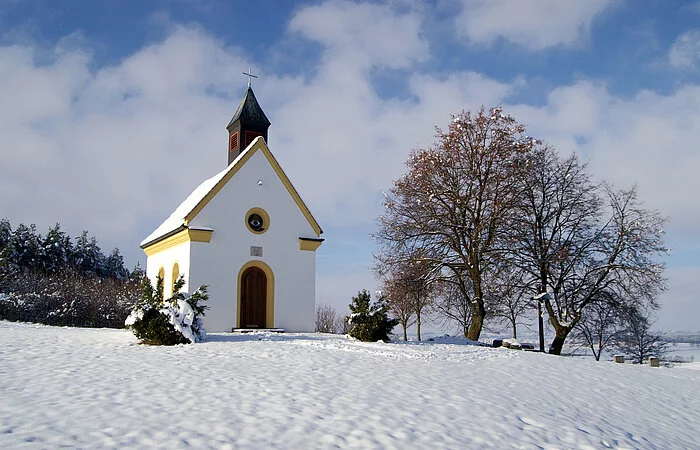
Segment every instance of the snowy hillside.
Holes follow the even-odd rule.
[[[456,338],[449,343],[400,344],[360,343],[338,336],[307,334],[211,335],[207,343],[166,348],[137,345],[128,330],[55,328],[0,321],[0,448],[108,447],[321,448],[534,448],[699,448],[700,374],[696,365],[670,368],[624,365],[459,344]]]

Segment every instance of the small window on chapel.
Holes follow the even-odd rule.
[[[253,213],[255,214],[251,214],[248,218],[248,223],[253,231],[259,232],[263,231],[263,227],[264,223],[262,217],[258,214]]]
[[[269,216],[266,211],[261,208],[257,207],[249,210],[246,215],[245,222],[248,229],[252,232],[256,234],[261,234],[265,232],[269,227],[270,220]]]
[[[238,132],[236,132],[231,135],[230,136],[230,151],[232,152],[237,149],[239,145],[238,138]]]

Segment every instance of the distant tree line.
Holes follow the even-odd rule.
[[[73,240],[63,231],[58,223],[43,236],[36,231],[36,226],[20,224],[13,230],[9,221],[4,219],[0,221],[0,319],[41,323],[49,325],[120,328],[140,295],[140,286],[145,273],[137,266],[132,272],[125,268],[122,255],[116,247],[108,256],[102,252],[96,240],[85,231]]]
[[[698,345],[700,345],[700,333],[687,333],[681,332],[683,333],[675,333],[667,337],[667,341],[670,343],[688,343]]]
[[[641,323],[648,329],[650,312],[658,308],[657,296],[664,288],[663,219],[658,212],[642,207],[635,187],[620,189],[594,179],[576,155],[561,157],[553,148],[525,134],[525,127],[499,108],[482,109],[475,113],[463,112],[454,116],[447,130],[438,129],[436,142],[430,147],[413,150],[406,164],[406,170],[386,195],[375,238],[378,244],[374,267],[383,282],[382,290],[394,315],[404,330],[415,323],[419,340],[422,322],[427,314],[458,325],[467,339],[478,340],[485,327],[507,323],[515,335],[523,316],[537,306],[533,298],[543,293],[543,311],[555,333],[549,351],[560,355],[567,337],[591,326],[598,320],[613,321],[617,339]]]

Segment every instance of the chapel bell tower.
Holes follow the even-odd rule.
[[[250,72],[245,73],[249,78],[247,91],[233,117],[227,127],[229,133],[228,148],[228,164],[231,164],[246,147],[258,136],[262,136],[267,144],[268,138],[268,129],[271,123],[270,122],[261,108],[252,90],[250,80],[257,77]]]

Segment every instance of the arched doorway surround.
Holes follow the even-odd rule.
[[[247,263],[240,269],[237,280],[237,328],[274,328],[274,275],[270,267],[262,261],[252,260]]]

